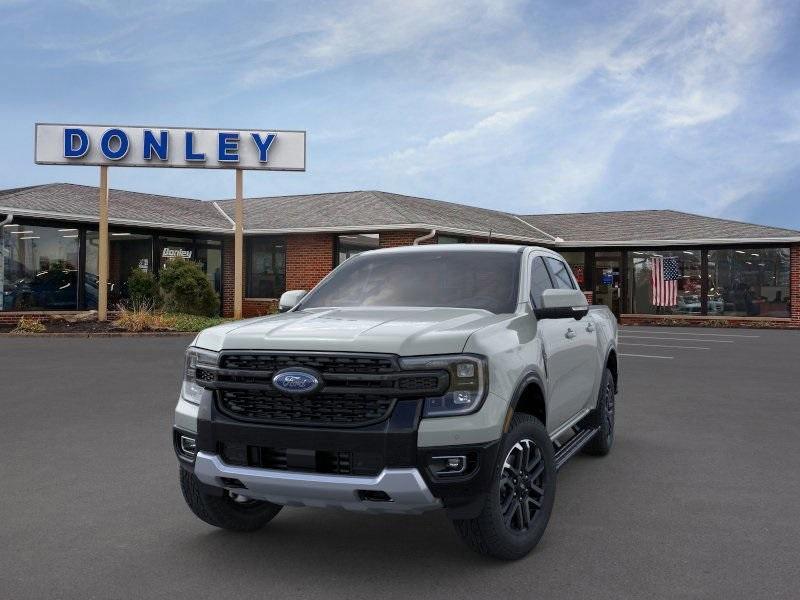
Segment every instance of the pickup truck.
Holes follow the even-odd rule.
[[[240,531],[260,530],[285,506],[333,507],[379,513],[414,513],[443,508],[464,541],[479,553],[509,560],[524,557],[543,536],[555,499],[557,469],[578,452],[605,456],[614,440],[615,397],[619,388],[616,319],[605,306],[589,306],[565,260],[552,250],[529,246],[456,244],[417,246],[367,251],[346,260],[309,292],[288,290],[280,299],[281,314],[223,324],[202,331],[187,350],[184,377],[175,414],[173,441],[179,464],[183,497],[196,516],[213,526]]]

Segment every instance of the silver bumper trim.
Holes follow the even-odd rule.
[[[204,452],[197,452],[194,471],[199,480],[209,485],[226,488],[222,478],[238,479],[246,486],[246,490],[229,488],[245,496],[291,506],[337,507],[355,511],[390,513],[419,513],[441,507],[441,502],[432,495],[418,470],[414,468],[386,469],[374,477],[304,473],[227,465],[216,455]],[[362,500],[359,496],[359,491],[372,492],[385,492],[392,501],[378,501]]]

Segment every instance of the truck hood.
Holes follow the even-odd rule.
[[[456,353],[462,351],[470,335],[477,330],[507,318],[509,315],[496,315],[486,310],[454,308],[359,308],[314,309],[234,322],[206,329],[197,336],[193,345],[212,350],[288,350],[370,352],[391,353],[405,356]]]

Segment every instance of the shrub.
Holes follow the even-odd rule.
[[[164,301],[164,307],[167,312],[178,313],[184,313],[202,316],[213,316],[218,310],[219,300],[210,283],[198,263],[177,259],[173,259],[166,264],[160,273],[160,285]]]
[[[33,318],[23,316],[19,320],[15,328],[10,332],[14,334],[37,333],[41,333],[46,331],[46,327],[40,320]]]
[[[161,296],[158,281],[154,275],[138,268],[134,268],[131,273],[127,281],[128,292],[130,301],[133,306],[140,306],[146,303],[155,308],[161,305]]]
[[[163,314],[154,311],[152,304],[146,302],[138,303],[131,302],[130,307],[119,305],[119,317],[113,322],[115,326],[130,332],[134,332],[167,330],[171,328],[169,323],[165,318]]]

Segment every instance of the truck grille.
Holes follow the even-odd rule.
[[[311,425],[356,426],[378,422],[387,418],[395,402],[394,398],[361,394],[322,394],[310,397],[297,396],[291,397],[267,391],[249,390],[222,390],[220,394],[219,409],[231,417],[245,420],[276,423]]]
[[[389,417],[398,398],[418,398],[439,395],[449,386],[449,376],[446,370],[418,372],[401,371],[397,358],[391,355],[363,355],[339,353],[247,352],[243,353],[223,353],[218,367],[203,366],[197,369],[197,380],[203,386],[217,391],[217,406],[222,413],[232,418],[254,422],[306,426],[357,427],[377,423]],[[272,386],[272,377],[278,371],[298,367],[314,371],[322,382],[320,389],[310,395],[286,394]]]

